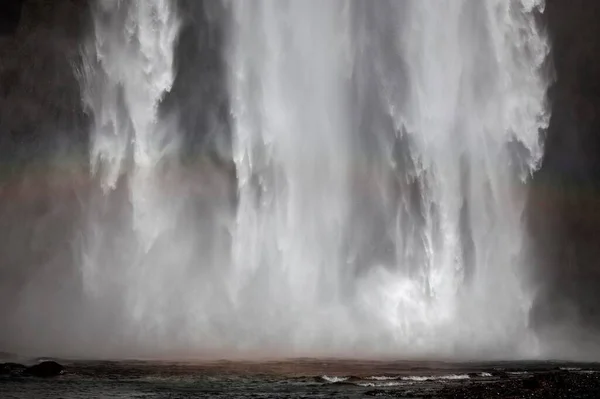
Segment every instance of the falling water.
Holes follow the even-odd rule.
[[[347,61],[350,54],[348,10],[342,3],[329,2],[318,5],[312,2],[272,2],[234,3],[234,13],[242,19],[234,40],[232,97],[236,121],[234,150],[240,188],[237,227],[234,243],[236,273],[234,282],[246,313],[257,309],[272,309],[256,320],[256,329],[270,335],[279,329],[288,330],[284,334],[301,345],[313,340],[313,334],[321,335],[328,321],[337,329],[338,308],[346,263],[343,248],[349,213],[348,193],[349,173],[352,155],[348,137],[351,125],[347,114],[350,90],[346,82],[351,72]],[[255,285],[260,285],[260,291],[248,300],[242,295],[256,289]]]
[[[240,198],[234,244],[236,264],[235,286],[240,294],[261,285],[258,296],[240,299],[244,307],[263,316],[256,321],[266,330],[292,326],[285,336],[301,350],[359,347],[400,353],[450,353],[456,351],[494,349],[520,351],[526,344],[526,317],[530,299],[522,284],[525,241],[522,223],[523,199],[521,183],[537,165],[542,152],[539,131],[548,124],[544,101],[546,85],[539,73],[548,49],[535,26],[533,13],[543,9],[540,1],[427,1],[286,1],[234,2],[230,54],[230,77]]]
[[[133,155],[132,165],[133,179],[131,194],[136,214],[135,221],[137,229],[149,246],[161,227],[154,214],[158,209],[153,202],[159,194],[153,178],[160,163],[175,141],[158,123],[158,105],[165,93],[169,91],[173,82],[173,46],[178,30],[178,25],[171,2],[163,0],[154,0],[143,2],[98,1],[94,15],[95,47],[89,57],[95,57],[97,71],[96,81],[89,81],[87,100],[94,113],[96,123],[92,146],[91,160],[93,172],[102,174],[101,182],[104,189],[114,189],[120,176],[127,167],[128,156]]]
[[[91,145],[91,168],[101,190],[92,195],[89,217],[80,252],[84,279],[96,308],[118,309],[115,324],[122,342],[142,342],[166,352],[187,348],[200,355],[209,351],[275,351],[279,354],[414,355],[456,356],[529,355],[527,319],[530,297],[524,278],[527,241],[521,221],[528,177],[543,155],[539,133],[549,122],[544,101],[547,84],[539,72],[549,49],[533,18],[544,7],[541,0],[466,0],[346,1],[288,0],[224,1],[227,43],[223,46],[229,97],[238,198],[235,212],[222,212],[222,198],[198,201],[202,186],[176,191],[166,183],[185,168],[181,160],[183,136],[174,122],[161,111],[161,103],[174,83],[174,57],[180,23],[176,3],[167,0],[105,1],[95,3],[93,44],[86,48],[83,74],[84,98],[94,117]],[[120,194],[126,186],[127,202]]]
[[[156,254],[161,238],[171,233],[176,215],[170,205],[174,202],[162,185],[166,171],[177,157],[179,144],[177,132],[160,120],[159,104],[174,82],[173,48],[180,27],[172,2],[168,0],[126,1],[99,0],[93,4],[93,41],[85,48],[82,78],[84,99],[94,118],[93,133],[91,139],[91,169],[102,189],[101,198],[92,201],[82,260],[85,282],[89,287],[105,296],[114,295],[112,285],[118,285],[119,294],[125,298],[128,316],[137,322],[148,319],[152,309],[158,310],[156,298],[164,292],[166,265]],[[108,221],[107,204],[120,200],[120,206],[131,211],[116,216],[112,223]],[[124,202],[117,192],[123,184],[127,185],[129,201]],[[118,225],[124,223],[122,218],[130,224],[129,234]],[[161,314],[150,316],[161,323],[165,320]],[[176,261],[173,253],[169,252],[170,261]]]

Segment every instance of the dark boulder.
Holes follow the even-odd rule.
[[[541,378],[540,378],[536,376],[532,376],[523,380],[522,385],[524,389],[529,390],[536,390],[542,388],[542,383]]]
[[[52,377],[60,375],[64,372],[64,367],[58,363],[53,361],[45,361],[36,365],[26,368],[23,372],[23,374],[28,376],[43,377]]]
[[[4,363],[0,364],[0,375],[7,376],[12,376],[21,375],[26,368],[26,366],[17,363],[7,362],[8,363]]]

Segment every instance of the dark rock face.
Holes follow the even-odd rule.
[[[161,112],[167,116],[177,114],[177,122],[185,143],[182,155],[185,160],[196,159],[201,153],[206,153],[217,162],[227,162],[231,157],[231,142],[229,122],[229,102],[225,76],[226,67],[222,52],[225,41],[225,9],[222,3],[209,0],[177,0],[178,12],[181,19],[181,26],[175,51],[175,80],[171,89],[166,95],[161,105]]]
[[[597,288],[600,283],[600,247],[598,238],[600,234],[600,26],[597,22],[600,17],[600,2],[583,0],[546,0],[544,20],[552,45],[552,62],[556,81],[548,94],[552,108],[552,118],[547,134],[543,166],[534,178],[528,213],[530,231],[535,249],[532,279],[539,291],[532,313],[532,322],[539,331],[559,325],[568,329],[587,330],[590,334],[600,329],[600,292]]]
[[[58,363],[53,361],[45,361],[35,365],[27,368],[23,371],[23,375],[29,376],[40,377],[45,378],[58,376],[64,372],[64,367]]]
[[[8,362],[0,364],[0,376],[18,377],[23,376],[29,376],[45,378],[50,377],[54,377],[60,375],[64,372],[64,366],[54,361],[44,361],[30,367],[17,363]]]
[[[3,0],[0,4],[0,35],[9,35],[14,33],[18,26],[20,20],[21,14],[21,10],[22,4],[24,0]]]
[[[17,24],[9,35],[0,35],[0,122],[0,151],[4,163],[31,163],[32,158],[38,161],[49,158],[64,157],[65,152],[87,147],[86,118],[81,106],[81,96],[74,70],[79,57],[80,40],[88,21],[87,0],[62,0],[58,1],[24,0],[22,6],[18,5],[19,17],[5,15]],[[13,0],[2,0],[0,7],[18,7]]]
[[[552,120],[546,144],[544,172],[554,174],[571,183],[600,185],[600,117],[600,26],[596,23],[600,17],[600,3],[583,0],[547,0],[545,18],[552,44],[552,59],[556,73],[556,82],[550,93],[553,109]]]

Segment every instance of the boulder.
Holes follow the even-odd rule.
[[[5,363],[1,363],[0,366],[0,375],[8,376],[12,376],[21,375],[26,368],[26,366],[16,363],[9,362]]]
[[[39,377],[52,377],[60,375],[64,372],[64,367],[58,363],[53,361],[43,361],[43,362],[27,368],[23,371],[23,375]]]

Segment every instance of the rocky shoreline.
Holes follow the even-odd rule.
[[[44,378],[55,377],[64,373],[65,367],[54,361],[43,361],[28,367],[19,363],[8,362],[4,363],[0,363],[0,376],[19,377],[27,377],[27,376]]]
[[[489,398],[493,397],[512,398],[600,398],[600,378],[598,374],[576,373],[564,371],[537,374],[526,378],[504,379],[491,383],[481,384],[473,383],[455,387],[445,387],[434,397],[445,398]]]
[[[234,361],[194,362],[130,361],[66,361],[67,374],[63,365],[47,359],[42,361],[30,367],[17,363],[0,363],[0,397],[28,398],[33,397],[51,397],[76,398],[96,395],[101,392],[118,397],[142,396],[150,398],[206,398],[210,397],[265,398],[328,398],[333,397],[356,398],[374,397],[387,398],[551,398],[600,398],[600,364],[591,363],[533,362],[466,363],[387,361],[350,361],[330,359],[305,359],[253,362]]]

